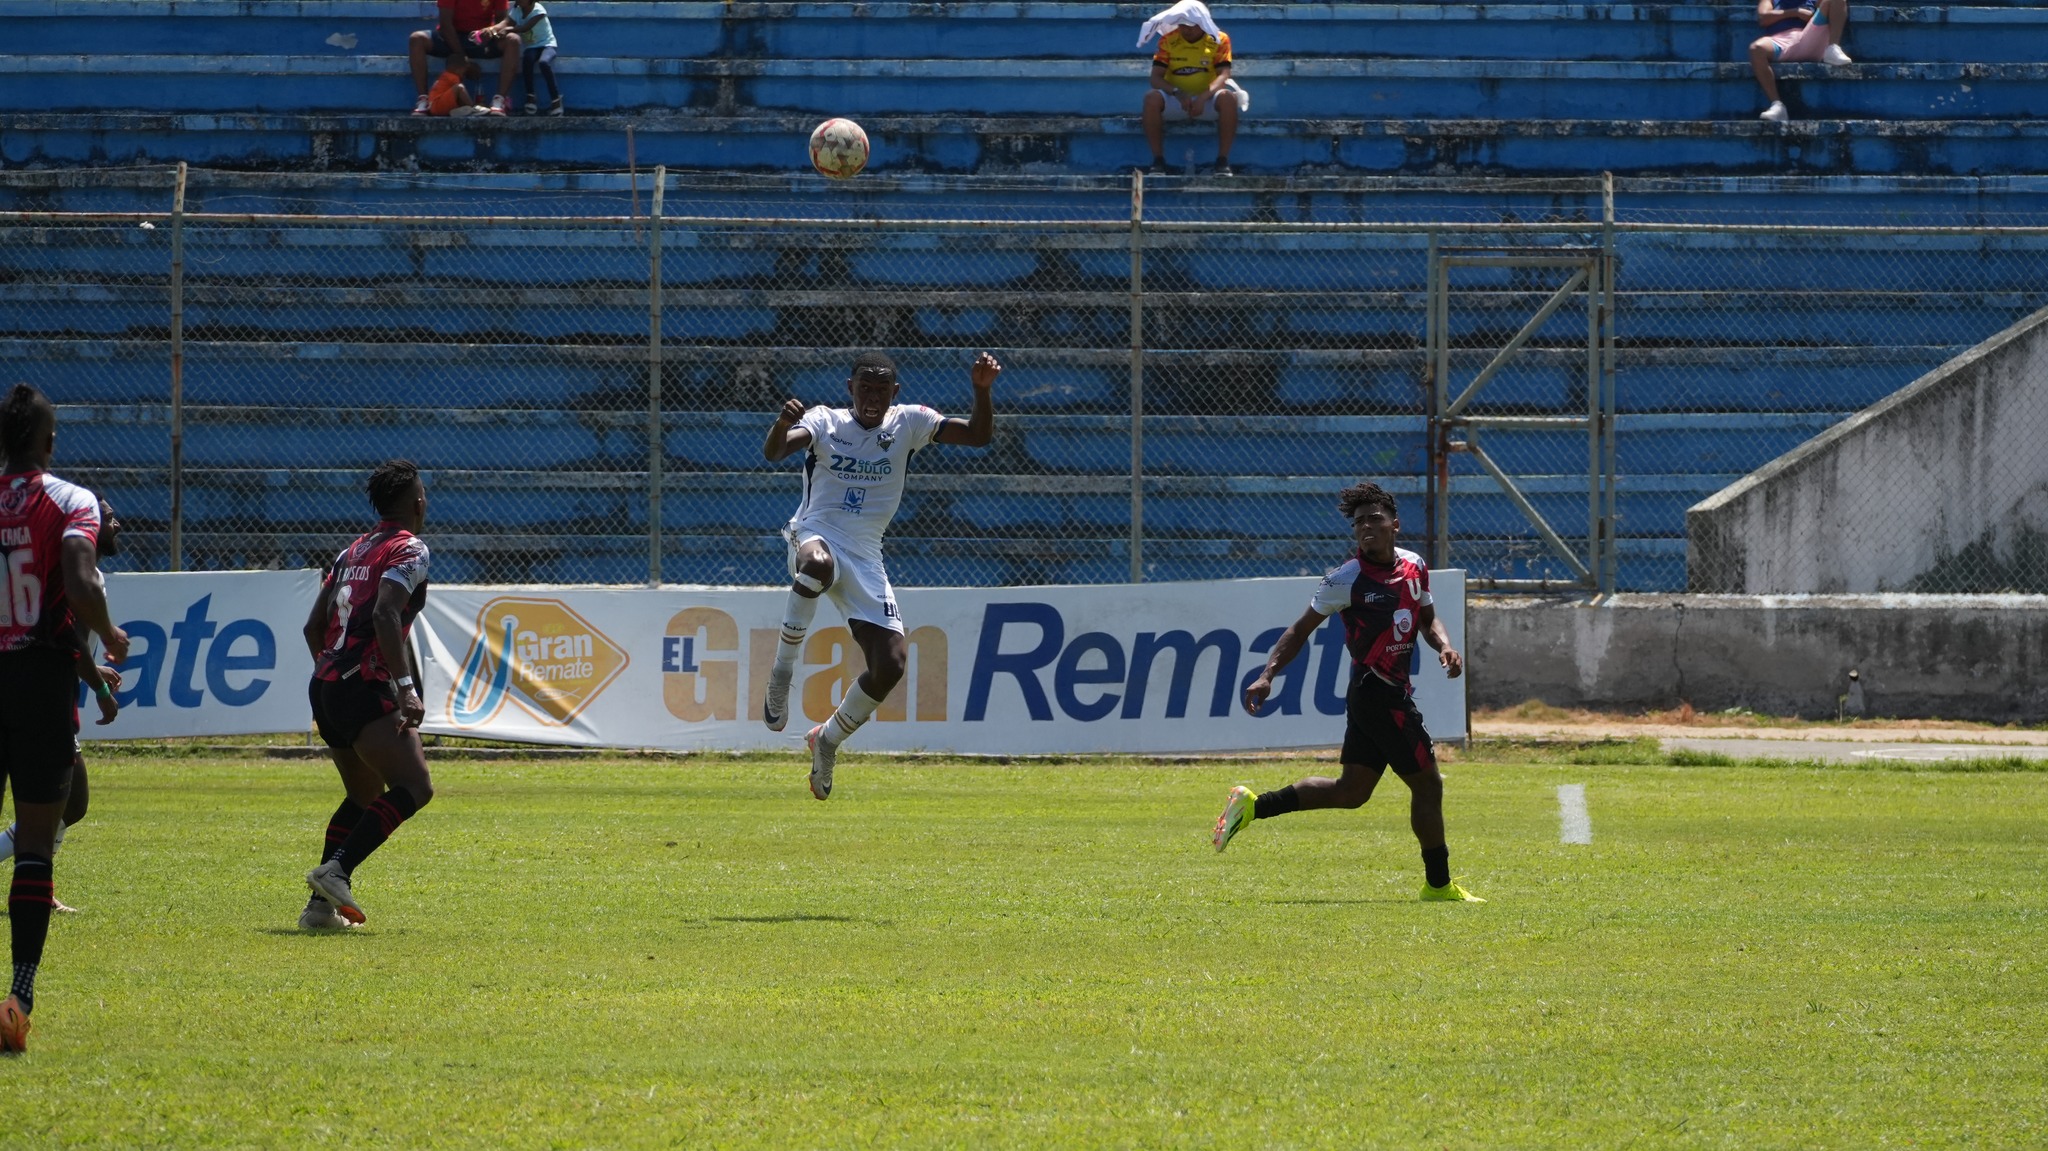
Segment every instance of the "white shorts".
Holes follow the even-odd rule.
[[[823,541],[833,557],[834,577],[823,593],[837,605],[846,621],[858,620],[900,634],[905,632],[885,566],[880,557],[866,557],[852,551],[828,535],[809,528],[798,531],[793,523],[784,528],[790,576],[795,576],[798,550],[802,545],[814,539]]]
[[[1217,120],[1216,100],[1228,98],[1234,95],[1238,98],[1241,112],[1245,111],[1249,101],[1248,95],[1233,81],[1227,81],[1225,89],[1217,93],[1215,99],[1206,100],[1200,113],[1193,117],[1189,116],[1176,96],[1171,93],[1161,93],[1165,96],[1163,114],[1164,121],[1213,121]]]

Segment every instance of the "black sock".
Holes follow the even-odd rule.
[[[1448,861],[1448,846],[1440,846],[1433,848],[1423,848],[1421,854],[1425,865],[1426,883],[1432,887],[1442,887],[1448,884],[1451,879]]]
[[[25,1012],[32,1010],[35,975],[43,954],[54,901],[51,860],[44,857],[17,854],[8,898],[13,964],[13,975],[10,993],[18,997]]]
[[[334,858],[362,818],[365,809],[351,799],[344,798],[331,816],[326,829],[320,862],[325,862]]]
[[[1261,819],[1296,812],[1301,809],[1299,796],[1294,785],[1288,785],[1279,789],[1263,793],[1256,797],[1254,807],[1254,818]]]
[[[400,824],[417,812],[421,806],[405,788],[397,787],[389,790],[368,806],[333,858],[339,862],[344,873],[349,875],[394,832]]]

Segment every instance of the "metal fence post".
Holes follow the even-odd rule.
[[[662,374],[662,222],[666,166],[656,166],[650,220],[648,419],[649,585],[658,586],[662,583],[663,497]]]
[[[170,452],[169,571],[182,571],[183,419],[183,231],[187,165],[181,161],[177,164],[171,220],[170,317],[170,403],[171,413]]]
[[[1143,582],[1143,371],[1144,349],[1143,324],[1143,238],[1142,232],[1144,172],[1133,173],[1130,227],[1130,365],[1131,441],[1131,506],[1129,583]]]
[[[1605,488],[1601,562],[1596,569],[1596,583],[1602,595],[1614,595],[1618,585],[1618,557],[1617,470],[1615,428],[1618,410],[1615,369],[1615,280],[1617,272],[1613,176],[1603,172],[1603,226],[1600,288],[1601,398],[1603,434],[1602,461]]]

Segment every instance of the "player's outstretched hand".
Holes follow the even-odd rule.
[[[793,426],[801,420],[806,408],[801,400],[794,398],[790,398],[783,403],[777,418],[780,423]]]
[[[110,631],[101,636],[107,655],[112,662],[126,662],[130,644],[129,636],[120,626],[113,626]]]
[[[108,666],[98,666],[97,670],[99,674],[112,690],[119,690],[123,685],[124,679],[117,670]]]
[[[95,726],[103,726],[111,724],[117,717],[119,710],[118,704],[110,694],[106,696],[95,695],[101,718],[95,721]],[[109,688],[114,686],[110,681]]]
[[[1245,688],[1244,703],[1248,714],[1257,715],[1271,690],[1271,681],[1269,677],[1262,675]]]
[[[1454,648],[1445,647],[1439,654],[1439,661],[1449,679],[1457,679],[1462,673],[1463,662],[1461,654]]]
[[[997,359],[990,353],[981,352],[970,367],[970,383],[974,388],[984,390],[989,389],[1002,371],[1002,367]]]

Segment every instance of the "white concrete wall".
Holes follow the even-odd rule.
[[[1693,592],[1782,593],[1884,592],[1923,586],[1981,591],[1998,585],[1950,579],[1970,571],[1936,570],[1976,544],[1974,568],[1987,569],[1986,554],[2009,566],[2022,543],[2048,532],[2048,310],[2042,310],[1688,510],[1688,586]]]
[[[1623,595],[1599,605],[1555,600],[1479,597],[1469,601],[1467,613],[1468,698],[1474,708],[1508,707],[1533,699],[1555,706],[1618,710],[1676,707],[1682,700],[1705,712],[1745,706],[1763,712],[1821,718],[1834,716],[1852,668],[1860,673],[1869,715],[2040,723],[2048,720],[2048,596],[1735,596]]]

